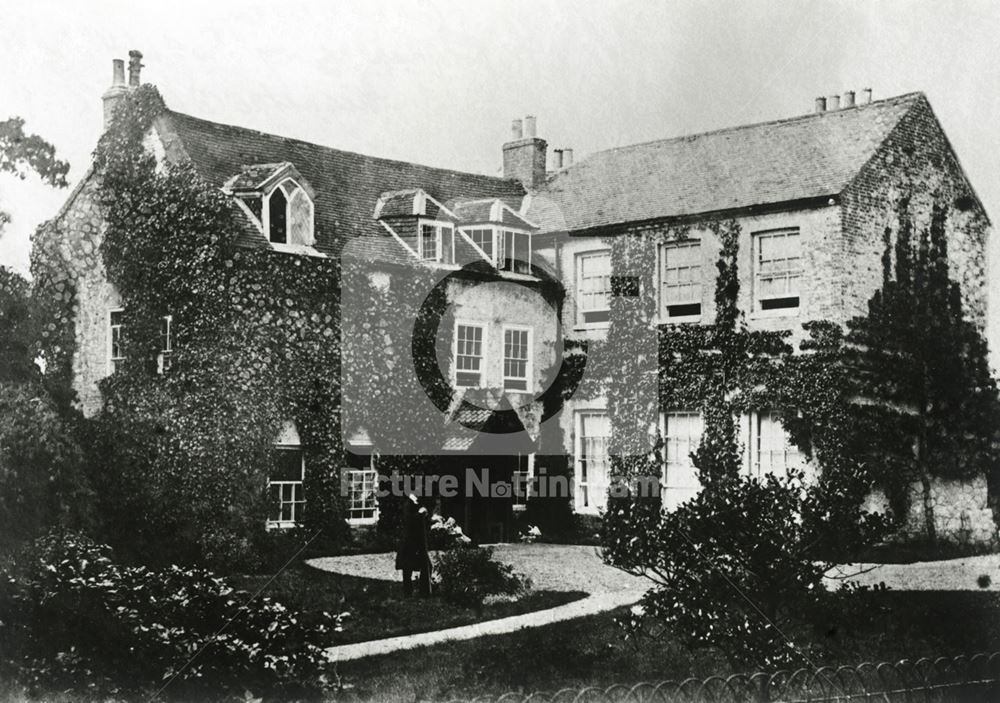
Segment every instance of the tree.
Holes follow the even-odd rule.
[[[22,179],[26,178],[29,173],[33,172],[40,176],[43,181],[54,187],[62,188],[67,186],[66,176],[70,167],[68,163],[57,159],[55,147],[37,134],[24,134],[24,118],[13,117],[0,122],[0,173],[10,173]],[[0,232],[10,219],[7,213],[0,211]]]
[[[903,197],[898,201],[896,231],[886,228],[882,288],[869,300],[868,313],[848,323],[848,362],[858,370],[858,394],[876,401],[870,412],[881,425],[913,449],[892,455],[901,470],[904,490],[913,479],[921,484],[925,534],[931,544],[937,539],[931,490],[933,478],[963,479],[995,471],[1000,462],[997,442],[1000,429],[1000,403],[989,366],[986,341],[978,328],[964,315],[961,286],[950,277],[947,232],[949,208],[936,198],[926,225],[916,231],[909,197]]]
[[[35,310],[28,281],[10,269],[0,266],[0,383],[21,382],[37,379],[39,370],[35,362],[38,316]]]

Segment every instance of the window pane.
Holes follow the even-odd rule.
[[[483,328],[476,326],[458,324],[456,328],[456,350],[455,365],[457,386],[478,386],[480,382],[481,370],[483,355]]]
[[[506,329],[504,333],[504,388],[519,390],[527,390],[529,350],[529,334],[528,330]]]
[[[701,282],[702,276],[700,256],[700,241],[669,243],[663,247],[662,293],[663,303],[667,311],[667,316],[678,316],[670,308],[677,305],[692,305],[697,303],[700,308],[692,313],[690,308],[683,310],[687,314],[700,314],[701,290]]]
[[[801,244],[798,230],[757,235],[757,255],[756,288],[758,300],[788,299],[786,304],[770,305],[765,304],[760,307],[767,309],[793,307],[797,306],[800,282],[802,275]]]
[[[478,228],[470,231],[469,234],[473,242],[482,249],[491,262],[493,261],[493,230],[489,228]]]
[[[666,508],[672,510],[682,503],[697,495],[700,485],[691,455],[700,445],[702,430],[702,419],[698,412],[669,412],[665,417],[664,457],[665,461],[665,474],[663,478],[663,501]]]
[[[801,453],[791,442],[780,421],[780,417],[777,413],[769,411],[759,413],[756,417],[754,442],[753,471],[754,475],[761,476],[767,473],[784,474],[788,468],[804,468],[804,459]]]
[[[269,229],[268,236],[270,241],[274,243],[287,243],[287,211],[286,213],[287,201],[285,195],[281,188],[275,188],[269,199]]]
[[[437,246],[438,228],[432,225],[421,225],[420,242],[420,247],[421,259],[429,261],[437,261]]]
[[[288,225],[289,242],[296,244],[312,244],[313,240],[312,225],[312,205],[305,191],[300,188],[296,188],[289,202],[289,208],[291,219]]]
[[[609,317],[611,286],[611,263],[609,251],[600,253],[581,255],[579,259],[578,280],[578,293],[577,297],[583,323],[608,321]]]
[[[302,453],[300,449],[279,448],[274,461],[274,465],[270,479],[272,482],[283,481],[301,481],[303,472],[302,463]]]
[[[606,495],[610,470],[610,463],[607,451],[607,445],[610,434],[610,420],[606,413],[585,413],[580,416],[580,455],[578,459],[578,473],[576,478],[578,489],[578,502],[584,507],[603,508],[606,504]]]

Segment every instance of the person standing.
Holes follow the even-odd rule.
[[[428,546],[428,512],[426,507],[421,507],[416,496],[411,493],[404,502],[402,520],[402,533],[395,561],[395,568],[402,571],[404,595],[412,595],[413,589],[412,572],[418,572],[419,588],[420,595],[425,596],[430,594],[430,560]]]

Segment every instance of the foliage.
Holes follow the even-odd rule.
[[[530,581],[523,576],[515,573],[512,566],[496,561],[492,548],[464,546],[441,552],[435,556],[435,579],[441,594],[445,600],[466,607],[481,608],[489,596],[518,596],[530,587]]]
[[[24,134],[24,118],[12,117],[0,122],[0,173],[10,173],[23,180],[32,172],[36,173],[43,181],[52,186],[61,188],[67,186],[66,175],[70,167],[68,163],[57,159],[55,155],[55,147],[37,134]],[[10,215],[0,209],[0,233],[10,220]]]
[[[159,163],[142,146],[143,137],[165,106],[154,88],[144,85],[125,98],[94,154],[97,191],[106,228],[99,243],[102,265],[121,297],[125,330],[122,345],[126,359],[100,384],[105,406],[88,431],[88,454],[106,527],[101,535],[128,557],[165,562],[209,559],[226,570],[255,560],[273,497],[266,490],[268,470],[274,463],[274,442],[285,421],[294,421],[306,453],[305,526],[333,537],[346,533],[337,479],[342,457],[337,400],[339,393],[339,274],[333,258],[297,256],[238,246],[243,224],[234,203],[186,163]],[[68,390],[73,343],[73,276],[55,245],[61,225],[54,222],[51,233],[37,236],[33,270],[48,308],[43,356],[53,362],[47,375]],[[163,315],[171,315],[175,349],[169,373],[157,373]]]
[[[803,472],[791,471],[785,476],[727,476],[715,478],[697,496],[672,511],[655,514],[621,505],[604,548],[610,564],[648,578],[656,585],[642,597],[642,614],[633,614],[629,623],[630,633],[658,636],[670,633],[692,648],[713,647],[725,653],[732,666],[777,666],[808,661],[822,642],[793,641],[787,633],[800,631],[802,624],[820,621],[827,601],[834,596],[825,591],[823,578],[834,563],[816,559],[813,540],[824,527],[810,516],[827,512],[829,499],[819,485],[805,486]],[[879,526],[878,521],[870,518],[866,527],[874,532]]]
[[[72,425],[64,419],[38,384],[0,383],[0,547],[6,548],[24,540],[33,538],[49,527],[56,525],[79,527],[91,525],[93,517],[90,512],[93,496],[83,469],[83,458]]]
[[[319,694],[326,685],[327,660],[324,649],[331,632],[340,628],[339,618],[323,613],[296,613],[267,598],[252,599],[206,571],[173,567],[159,571],[117,565],[109,548],[74,533],[51,534],[39,540],[0,579],[0,638],[4,643],[1,663],[6,675],[20,681],[36,694],[61,691],[94,698],[146,696],[157,693],[169,699],[183,700],[242,696],[246,691],[284,698],[302,698]]]
[[[926,538],[933,544],[936,534],[930,490],[932,478],[963,479],[996,471],[1000,463],[1000,398],[989,367],[986,342],[980,330],[964,314],[961,289],[949,272],[947,224],[950,210],[939,198],[932,206],[929,220],[923,228],[915,225],[909,197],[901,197],[896,206],[897,216],[896,229],[886,228],[882,288],[869,300],[868,314],[848,322],[848,362],[862,381],[858,393],[881,401],[869,411],[872,421],[883,429],[879,434],[907,439],[893,454],[898,475],[907,483],[918,480],[923,489]]]
[[[440,514],[434,514],[431,518],[430,527],[428,533],[428,548],[433,551],[446,550],[470,544],[471,540],[463,531],[460,525],[451,517],[444,519]]]
[[[24,118],[14,117],[0,121],[0,172],[11,173],[23,179],[28,173],[33,171],[49,184],[56,187],[65,187],[69,164],[56,158],[55,147],[38,135],[24,133]]]
[[[655,316],[655,287],[640,287],[639,299],[613,299],[610,340],[614,340],[617,368],[609,384],[609,413],[612,419],[613,473],[616,483],[601,530],[606,562],[650,579],[654,585],[644,598],[643,611],[632,623],[634,630],[661,632],[666,629],[694,647],[715,647],[740,664],[770,665],[803,656],[783,636],[788,620],[807,622],[816,612],[822,578],[832,554],[849,554],[884,535],[887,520],[864,512],[859,505],[873,483],[864,463],[843,450],[842,421],[850,412],[842,365],[830,364],[829,354],[839,352],[838,337],[823,324],[811,329],[811,343],[828,351],[828,356],[793,355],[785,332],[749,330],[736,304],[739,298],[738,251],[741,227],[733,221],[707,223],[719,244],[714,319],[706,325],[660,326],[657,339],[650,339],[647,321]],[[736,419],[753,411],[779,410],[797,445],[824,462],[821,480],[805,488],[802,473],[790,469],[788,476],[750,477],[743,471]],[[655,425],[658,413],[676,409],[699,409],[704,427],[700,443],[691,457],[703,490],[674,511],[665,512],[657,489],[665,468],[659,439],[650,448],[649,427]],[[614,267],[652,278],[656,257],[647,250],[663,239],[623,238],[612,251]],[[654,363],[658,377],[657,393],[635,393],[644,386]],[[666,240],[687,237],[687,228],[676,228],[662,235]]]
[[[23,277],[5,266],[0,266],[0,383],[9,382],[22,382],[38,379],[39,371],[34,358],[38,334],[39,317],[34,304],[29,284]]]

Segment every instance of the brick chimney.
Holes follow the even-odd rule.
[[[520,132],[516,125],[519,121],[515,120],[513,124],[512,133],[513,140],[503,145],[503,177],[520,181],[526,189],[532,190],[540,186],[544,181],[546,173],[547,142],[535,135],[535,116],[527,116],[523,123],[523,136],[517,136]]]
[[[105,130],[110,126],[111,120],[114,114],[114,110],[128,92],[128,89],[125,83],[124,66],[124,61],[120,59],[113,59],[113,81],[111,86],[106,90],[102,96],[103,105],[104,125]]]
[[[129,53],[129,88],[135,88],[140,86],[140,73],[143,66],[141,62],[142,54],[139,50],[131,50]]]

